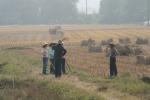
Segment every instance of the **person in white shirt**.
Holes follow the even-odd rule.
[[[48,43],[45,42],[42,47],[42,52],[43,66],[43,72],[42,73],[46,75],[48,74]]]

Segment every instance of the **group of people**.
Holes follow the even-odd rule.
[[[53,43],[47,44],[49,43],[44,43],[42,47],[43,48],[42,50],[43,66],[43,74],[48,75],[46,74],[52,73],[50,74],[55,74],[56,79],[57,78],[61,77],[62,73],[65,74],[66,74],[65,65],[65,56],[67,52],[67,51],[64,47],[63,45],[63,41],[59,40],[58,43]],[[49,63],[48,63],[50,60],[50,72],[49,69]]]
[[[43,74],[47,74],[49,73],[48,66],[48,62],[49,60],[51,64],[50,65],[50,72],[51,74],[55,74],[56,79],[57,78],[61,77],[62,73],[65,74],[66,74],[65,65],[65,57],[64,57],[67,52],[68,51],[64,48],[63,43],[60,39],[58,42],[59,43],[49,43],[51,44],[45,43],[43,46],[43,52],[42,50],[43,58]],[[118,73],[117,71],[116,60],[116,56],[120,54],[119,53],[115,47],[115,46],[112,42],[110,45],[109,43],[109,48],[106,49],[106,54],[108,58],[109,56],[110,66],[110,78],[116,77]]]

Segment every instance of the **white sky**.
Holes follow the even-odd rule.
[[[98,12],[100,3],[101,0],[87,0],[88,2],[88,13],[94,13],[92,12],[97,13]],[[80,12],[85,12],[86,6],[86,0],[79,0],[78,4],[77,5],[78,8]]]

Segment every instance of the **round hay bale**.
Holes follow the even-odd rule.
[[[131,42],[130,38],[119,38],[119,43],[123,44],[127,44],[131,43]]]
[[[102,47],[100,46],[90,46],[88,51],[93,53],[96,52],[94,53],[102,52]]]
[[[145,56],[143,55],[139,55],[137,56],[136,57],[136,63],[139,64],[146,64]]]
[[[113,39],[109,39],[107,40],[103,40],[101,41],[101,45],[108,45],[113,42]]]
[[[146,65],[150,65],[150,56],[147,56],[146,59]]]
[[[137,59],[136,63],[139,64],[149,65],[150,63],[150,57],[149,56],[139,55],[135,58]]]
[[[138,64],[150,65],[150,56],[149,56],[140,55],[136,57],[137,61],[135,62]]]
[[[146,83],[150,84],[150,77],[146,76],[144,76],[144,78],[143,76],[141,80]]]
[[[143,44],[147,45],[149,42],[150,41],[146,38],[138,38],[137,37],[136,44]]]
[[[82,40],[81,42],[81,46],[91,46],[96,44],[95,40],[91,39],[87,39],[89,40]]]
[[[53,40],[59,40],[63,38],[64,37],[64,33],[61,27],[62,26],[56,26],[54,27],[49,29],[50,38]]]
[[[131,50],[129,46],[127,45],[118,44],[117,43],[116,48],[118,51],[121,57],[122,56],[129,56],[131,54]]]
[[[53,35],[64,34],[63,30],[62,30],[61,26],[55,26],[54,28],[50,28],[49,30],[49,34]]]
[[[57,30],[54,28],[50,28],[49,30],[49,34],[55,35]]]
[[[81,46],[88,46],[88,44],[89,44],[87,40],[82,40],[81,42]]]
[[[132,49],[132,54],[135,55],[140,55],[144,52],[143,51],[140,47],[131,47]]]

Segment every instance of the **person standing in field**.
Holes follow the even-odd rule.
[[[107,52],[107,57],[109,57],[110,65],[110,78],[116,77],[118,73],[117,70],[116,60],[116,56],[119,55],[119,54],[116,48],[115,49],[115,45],[112,43],[110,44],[109,45],[109,51],[107,47],[106,54]]]
[[[66,53],[66,51],[62,45],[62,42],[63,41],[59,40],[57,45],[54,47],[54,52],[55,50],[54,54],[55,64],[55,76],[56,78],[60,78],[62,74],[62,58]]]
[[[49,59],[51,64],[50,65],[50,73],[53,74],[54,74],[55,69],[54,66],[55,66],[54,61],[54,49],[55,43],[51,43],[50,42],[48,51],[49,55]]]
[[[67,51],[64,47],[64,42],[61,42],[61,44],[64,49],[64,51],[62,53],[63,56],[62,57],[61,65],[62,69],[62,73],[65,74],[66,74],[66,67],[65,69],[66,62],[65,55],[67,52]]]
[[[48,73],[48,43],[44,42],[46,43],[44,43],[42,49],[43,47],[42,52],[43,67],[43,72],[41,72],[45,75],[49,74]]]

